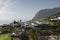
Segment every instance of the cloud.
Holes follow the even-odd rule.
[[[5,20],[9,19],[7,17],[8,11],[7,11],[9,8],[10,4],[10,0],[0,0],[0,24],[4,22],[4,20]]]
[[[0,0],[0,14],[1,16],[0,17],[6,13],[6,1],[8,0]]]
[[[3,9],[5,8],[3,7],[7,7],[7,4],[9,0],[0,0],[0,10]]]
[[[25,21],[30,19],[28,15],[30,15],[28,13],[30,12],[24,9],[26,8],[23,8],[21,1],[22,0],[0,0],[0,24],[8,23],[13,21],[15,19],[16,20],[20,20],[21,18],[24,22]]]
[[[14,8],[14,2],[15,4],[16,0],[0,0],[0,24],[2,24],[6,23],[11,22],[11,19],[13,22],[14,19],[18,19],[16,20],[20,19],[20,16],[22,19],[22,15],[21,17],[18,13],[17,15],[18,12],[15,10],[11,8],[13,6]]]
[[[0,20],[4,20],[7,19],[9,12],[8,10],[11,8],[9,8],[11,4],[11,1],[13,0],[0,0]]]

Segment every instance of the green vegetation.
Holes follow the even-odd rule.
[[[9,34],[0,34],[0,40],[10,40],[11,36],[10,38]]]
[[[9,34],[0,34],[0,40],[11,40],[11,38]],[[14,40],[21,40],[18,38],[14,38]]]
[[[34,20],[29,21],[29,23],[32,23],[33,21],[33,23],[37,21],[42,22],[47,22],[48,24],[49,25],[38,26],[40,25],[36,26],[35,25],[35,29],[30,29],[26,31],[29,37],[29,40],[35,40],[39,39],[37,40],[45,39],[43,40],[48,40],[48,36],[52,33],[55,34],[60,32],[60,25],[59,27],[60,23],[60,22],[51,22],[50,19],[53,19],[57,17],[54,15],[46,18]],[[9,34],[5,34],[0,34],[0,40],[11,40],[11,38]],[[12,27],[10,26],[3,26],[5,27],[0,27],[0,31],[7,32],[8,33],[8,31],[11,32]],[[18,38],[14,38],[14,40],[21,40]],[[17,29],[17,28],[18,27],[14,28]],[[59,15],[58,14],[58,16],[59,16]],[[19,27],[18,28],[19,30]]]

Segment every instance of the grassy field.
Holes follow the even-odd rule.
[[[0,40],[11,40],[11,36],[10,38],[9,34],[0,34]],[[20,40],[18,38],[14,38],[14,40]]]
[[[10,40],[11,36],[10,38],[9,34],[0,34],[0,40]]]

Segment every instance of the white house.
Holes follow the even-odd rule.
[[[60,17],[58,17],[56,18],[60,20]]]

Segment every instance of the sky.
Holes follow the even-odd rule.
[[[17,20],[17,21],[21,19],[23,21],[32,20],[32,19],[39,10],[52,8],[59,7],[60,7],[60,0],[0,0],[0,25],[3,24],[7,24],[13,22],[13,20]]]

